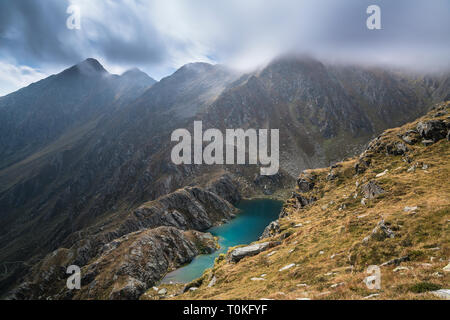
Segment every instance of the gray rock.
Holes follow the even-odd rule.
[[[372,180],[361,187],[361,191],[365,199],[372,199],[386,192],[381,188],[376,182]]]
[[[381,264],[381,266],[398,265],[403,262],[408,261],[409,261],[409,257],[408,256],[404,256],[402,257],[393,259],[388,261]]]
[[[422,144],[425,146],[429,146],[435,143],[434,142],[433,140],[425,139],[423,141],[422,139]]]
[[[411,135],[405,135],[401,137],[404,142],[410,145],[412,145],[416,143],[417,142],[417,138],[415,136]]]
[[[294,207],[297,209],[301,209],[310,204],[314,203],[317,199],[314,197],[309,198],[304,196],[294,192],[292,198],[295,199],[295,203]],[[280,214],[280,218],[284,217],[285,215],[283,210]]]
[[[228,255],[227,260],[230,262],[237,262],[244,258],[244,257],[253,256],[258,254],[270,248],[270,242],[262,242],[264,243],[259,243],[251,245],[245,247],[237,248],[231,251]]]
[[[377,297],[381,294],[376,293],[374,294],[373,294],[363,297],[363,299],[370,299],[376,297]]]
[[[415,211],[419,208],[416,206],[405,206],[403,210],[405,212]]]
[[[213,181],[210,185],[207,186],[207,190],[212,192],[233,204],[237,203],[241,200],[241,196],[238,189],[229,174],[225,174],[217,180]]]
[[[306,173],[302,173],[297,181],[297,184],[299,191],[303,193],[308,192],[314,188],[314,177],[311,175]]]
[[[167,289],[165,288],[163,288],[158,291],[158,295],[162,295],[162,296],[167,294]]]
[[[109,297],[110,300],[134,300],[138,299],[141,294],[145,291],[146,287],[145,283],[142,282],[132,277],[128,277],[127,283],[119,287],[115,286]]]
[[[439,289],[441,290],[431,291],[430,293],[442,299],[449,300],[450,300],[450,289]]]
[[[253,277],[249,280],[254,281],[265,281],[266,279],[259,277]]]
[[[371,234],[363,239],[363,243],[367,243],[372,239],[379,241],[383,241],[387,238],[394,238],[395,236],[394,232],[388,227],[384,221],[382,219],[372,231]]]
[[[289,264],[279,269],[279,272],[281,272],[289,269],[295,266],[295,263],[290,263],[292,264]]]
[[[326,178],[326,180],[330,181],[333,180],[337,179],[338,177],[338,176],[335,170],[333,169],[332,168]]]
[[[274,236],[280,233],[280,227],[277,219],[276,221],[272,221],[264,230],[260,238],[259,238],[260,240]]]
[[[396,143],[387,144],[386,147],[386,151],[388,154],[397,155],[401,155],[405,154],[409,150],[405,144],[406,143],[400,142],[394,142]]]
[[[409,268],[407,267],[399,266],[395,268],[394,267],[393,272],[408,271],[409,271]]]
[[[431,121],[419,122],[417,125],[417,130],[421,136],[425,139],[434,140],[432,141],[436,142],[446,137],[448,131],[445,122],[441,120],[429,120]]]
[[[216,276],[213,276],[208,285],[206,286],[209,287],[213,287],[216,283],[217,279]]]
[[[355,173],[357,174],[361,174],[365,172],[369,167],[371,163],[371,159],[368,157],[363,155],[359,158],[357,163],[355,165]]]

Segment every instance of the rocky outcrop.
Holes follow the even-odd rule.
[[[150,228],[158,226],[172,226],[184,230],[192,229],[199,230],[205,230],[224,220],[228,220],[232,218],[236,209],[227,201],[210,191],[197,187],[185,187],[151,202],[146,203],[135,210],[122,225],[121,228],[125,230],[124,233],[145,228]]]
[[[314,176],[304,171],[299,177],[297,181],[297,184],[299,192],[305,193],[311,191],[314,187],[315,183],[314,182]]]
[[[159,227],[154,229],[141,231],[127,235],[115,241],[116,243],[111,246],[107,245],[104,251],[99,258],[83,268],[82,288],[75,298],[98,298],[107,295],[109,299],[136,299],[149,287],[159,281],[168,270],[190,262],[195,256],[201,253],[209,253],[215,250],[216,244],[213,235],[194,231],[182,231],[172,227]]]
[[[285,178],[281,173],[276,173],[278,174],[270,175],[262,175],[258,174],[253,180],[253,182],[256,186],[260,188],[265,195],[269,195],[273,194],[276,190],[280,189],[283,187]]]
[[[371,239],[373,239],[377,241],[382,241],[386,239],[387,238],[393,238],[395,237],[395,233],[391,230],[388,224],[383,220],[382,219],[372,231],[370,235],[364,238],[363,241],[364,244],[368,243]]]
[[[386,152],[387,154],[396,155],[402,155],[409,151],[408,147],[402,142],[393,142],[395,143],[390,143],[386,145]]]
[[[365,199],[372,199],[377,197],[385,192],[384,189],[379,186],[376,182],[372,180],[365,184],[361,187],[361,191]]]
[[[272,221],[264,230],[260,238],[259,238],[260,240],[274,236],[280,233],[280,226],[278,221],[276,220],[274,221]]]
[[[81,290],[68,290],[64,284],[67,278],[66,269],[70,262],[70,254],[68,250],[59,249],[53,255],[49,256],[33,270],[32,277],[36,282],[30,282],[27,287],[18,292],[14,292],[13,298],[20,297],[19,292],[28,298],[41,299],[49,297],[53,299],[137,299],[148,288],[161,279],[168,270],[190,262],[197,255],[203,253],[210,253],[216,249],[216,242],[212,234],[195,231],[184,231],[171,227],[159,227],[154,229],[144,230],[128,234],[105,245],[99,257],[81,269]]]
[[[314,197],[306,197],[298,194],[294,197],[296,201],[295,206],[298,209],[300,209],[315,202],[317,199]]]
[[[432,140],[435,142],[445,138],[447,134],[448,128],[448,124],[450,123],[446,123],[442,120],[431,120],[427,121],[422,121],[418,123],[416,127],[418,132],[423,138],[428,140]]]
[[[238,262],[245,257],[253,256],[258,254],[261,252],[266,250],[270,248],[270,242],[265,242],[261,243],[258,243],[251,245],[243,247],[237,248],[228,253],[227,260],[227,261],[236,263],[237,262]]]
[[[237,187],[230,176],[230,175],[226,174],[209,184],[206,188],[206,190],[212,192],[217,195],[229,202],[233,204],[237,204],[241,200],[241,196]]]
[[[82,278],[84,282],[88,281],[93,288],[98,273],[106,267],[98,267],[99,261],[104,261],[104,256],[111,252],[115,252],[120,246],[137,232],[141,234],[140,241],[157,243],[151,252],[145,255],[145,259],[157,259],[153,267],[146,262],[148,268],[144,277],[139,275],[141,271],[132,271],[128,266],[124,272],[128,278],[122,278],[120,285],[116,283],[110,298],[117,299],[125,297],[132,298],[141,291],[141,281],[145,284],[144,288],[161,278],[169,267],[179,266],[189,261],[199,253],[210,252],[216,248],[210,241],[212,237],[204,238],[199,232],[186,230],[205,230],[233,217],[236,210],[231,204],[214,193],[198,187],[186,187],[153,201],[146,203],[128,214],[122,223],[112,229],[103,231],[103,227],[97,228],[92,234],[86,233],[76,235],[82,239],[75,242],[69,249],[61,248],[49,254],[37,265],[30,272],[31,276],[22,281],[25,285],[18,288],[11,293],[11,298],[24,297],[37,299],[53,296],[60,298],[72,298],[73,292],[66,291],[60,292],[61,288],[65,287],[64,281],[67,277],[65,271],[67,266],[73,264],[82,267],[88,265],[82,270],[87,270]],[[188,244],[184,239],[183,232],[187,232],[192,235]],[[203,242],[207,240],[209,244],[199,250],[197,245]],[[163,241],[151,240],[151,238],[164,239]],[[130,266],[134,264],[130,261],[126,263]],[[130,245],[138,246],[137,242]],[[97,262],[90,262],[95,258]],[[136,261],[138,265],[143,261]]]
[[[415,130],[409,130],[403,135],[401,135],[401,139],[406,143],[410,145],[417,143],[419,136],[418,132]]]

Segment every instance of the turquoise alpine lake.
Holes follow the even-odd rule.
[[[163,278],[162,283],[187,283],[201,276],[205,270],[212,267],[217,256],[222,253],[226,253],[229,247],[240,245],[248,244],[254,241],[258,240],[265,228],[270,222],[277,219],[283,202],[269,199],[257,199],[255,200],[243,200],[236,206],[240,211],[233,220],[225,224],[210,229],[207,231],[219,238],[220,249],[210,254],[200,255],[194,258],[191,263],[175,270],[169,273]]]

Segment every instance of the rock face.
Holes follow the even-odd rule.
[[[310,174],[303,172],[305,173],[302,173],[297,181],[298,190],[303,193],[305,193],[311,191],[314,187],[314,177]]]
[[[158,227],[158,228],[136,232],[117,239],[112,249],[107,250],[97,259],[82,269],[86,273],[82,281],[82,288],[75,298],[98,298],[109,294],[109,299],[136,299],[148,288],[152,286],[170,269],[188,263],[197,255],[201,253],[209,253],[216,249],[216,244],[212,235],[194,231],[182,231],[172,227]]]
[[[276,221],[272,221],[264,230],[260,238],[259,238],[260,240],[271,237],[280,233],[280,226],[277,220]]]
[[[384,193],[385,192],[375,181],[371,181],[361,187],[361,191],[365,199],[372,199]]]
[[[67,298],[59,292],[66,285],[62,282],[67,276],[64,271],[68,265],[74,264],[84,268],[82,283],[89,283],[88,289],[82,291],[82,298],[98,297],[116,299],[133,299],[144,290],[157,281],[171,268],[187,263],[200,253],[211,253],[216,248],[213,236],[190,229],[204,230],[226,219],[231,219],[236,209],[227,201],[213,193],[197,187],[187,187],[145,204],[128,214],[122,223],[107,231],[100,228],[96,233],[79,235],[83,239],[74,243],[69,249],[61,248],[46,256],[41,264],[32,269],[29,284],[13,292],[13,298],[18,297],[34,298],[52,296],[56,298]],[[120,262],[122,266],[117,272],[115,280],[108,282],[106,291],[104,283],[98,288],[97,284],[104,281],[97,277]],[[121,247],[131,250],[119,258],[116,254]],[[106,297],[104,293],[111,289],[110,295]],[[74,294],[63,290],[64,294]]]
[[[64,252],[57,252],[52,256],[48,257],[34,269],[32,275],[40,281],[31,284],[20,292],[15,292],[13,298],[20,297],[19,293],[29,298],[37,298],[50,297],[54,299],[62,299],[66,298],[79,299],[137,299],[147,289],[155,284],[170,268],[174,268],[190,262],[197,255],[203,253],[210,253],[216,249],[216,243],[214,238],[211,234],[207,234],[196,231],[184,231],[171,227],[159,227],[154,229],[144,230],[128,234],[105,245],[100,256],[81,269],[81,290],[77,291],[68,290],[65,285],[66,276],[65,271],[70,259],[68,251]],[[47,274],[46,281],[42,274]]]
[[[123,224],[122,228],[126,230],[137,230],[143,228],[148,228],[158,226],[173,226],[185,230],[190,229],[201,230],[205,230],[211,227],[218,222],[231,219],[236,209],[228,202],[214,193],[198,187],[185,187],[158,199],[144,204],[135,210]],[[237,197],[235,189],[230,197]]]
[[[241,200],[241,196],[238,189],[231,179],[230,175],[227,174],[214,181],[206,187],[207,191],[210,191],[231,203],[232,204],[236,204]]]
[[[238,248],[235,249],[230,252],[229,253],[227,259],[230,262],[238,262],[245,257],[257,255],[257,254],[270,248],[270,242],[262,242],[264,243],[259,243],[244,247]]]
[[[294,197],[296,201],[296,207],[299,209],[304,207],[315,202],[316,200],[316,198],[314,197],[310,197],[312,198],[305,197],[301,195],[295,195]]]
[[[404,142],[410,145],[412,145],[416,143],[418,140],[418,136],[419,138],[418,132],[414,130],[408,130],[401,138]]]
[[[417,125],[417,130],[418,132],[423,138],[435,141],[435,142],[445,138],[446,137],[448,128],[446,123],[444,121],[436,120],[428,120],[430,121],[420,122]]]

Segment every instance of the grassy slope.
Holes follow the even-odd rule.
[[[281,232],[291,234],[280,245],[256,256],[246,258],[235,264],[229,264],[224,260],[216,262],[214,268],[205,272],[203,282],[197,290],[174,297],[178,299],[258,299],[262,298],[283,299],[309,298],[314,299],[361,299],[372,294],[379,294],[374,299],[437,299],[434,295],[425,292],[431,289],[450,287],[450,274],[442,270],[448,263],[450,255],[450,143],[445,139],[425,148],[420,142],[408,147],[411,163],[405,162],[404,157],[375,153],[370,167],[364,174],[354,175],[355,159],[343,161],[337,169],[338,179],[326,181],[330,168],[307,170],[316,176],[316,187],[304,196],[314,195],[318,200],[313,204],[302,209],[296,209],[292,199],[286,201],[285,210],[290,214],[280,220]],[[381,290],[369,290],[363,282],[368,265],[379,265],[389,260],[407,255],[410,260],[399,265],[409,269],[394,272],[396,265],[381,267]],[[360,185],[374,179],[386,192],[379,197],[367,201],[366,205],[361,204]],[[371,239],[366,245],[361,241],[371,233],[382,218],[395,233],[395,237],[382,240]],[[399,128],[387,130],[382,136],[382,142],[400,141],[398,134],[414,128],[419,120],[433,119],[434,111],[420,119]],[[218,282],[212,287],[207,287],[208,279],[213,272]],[[180,285],[168,286],[169,294],[179,291]],[[446,119],[450,113],[450,101],[445,106],[448,113],[436,119]],[[280,272],[279,268],[295,262],[295,267]],[[418,206],[417,210],[409,212],[404,211],[405,206]],[[266,280],[252,281],[251,277],[260,277],[264,274]],[[414,163],[419,167],[413,172],[406,172]],[[382,177],[374,177],[386,169],[390,170]],[[154,298],[150,291],[143,298]],[[422,163],[428,165],[428,169],[422,169]]]

